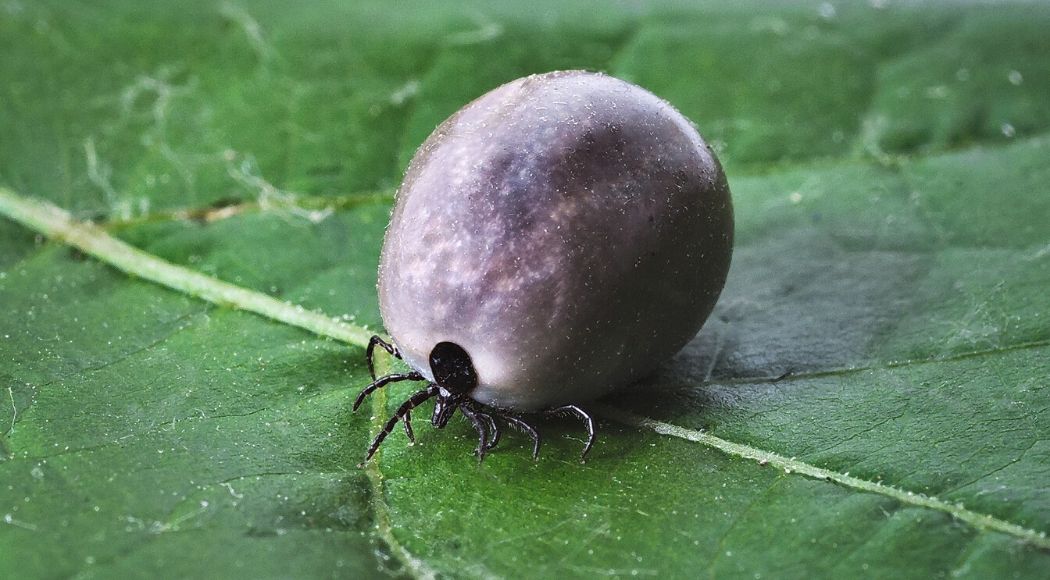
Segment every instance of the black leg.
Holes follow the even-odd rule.
[[[373,360],[374,350],[377,345],[385,350],[395,358],[402,359],[397,347],[386,342],[379,335],[373,335],[370,340],[366,350],[366,361],[372,380],[375,381],[376,377]]]
[[[492,415],[480,411],[476,411],[479,417],[485,421],[488,425],[491,437],[487,445],[487,451],[495,448],[499,441],[501,436],[501,432],[498,424]]]
[[[411,412],[405,414],[402,423],[405,433],[408,439],[413,443],[415,443],[414,434],[413,429],[411,423]]]
[[[408,380],[418,381],[423,379],[422,375],[417,372],[409,372],[411,373],[390,374],[376,380],[365,388],[358,396],[353,406],[355,412],[367,396],[376,390],[385,386],[390,383]]]
[[[585,422],[588,433],[588,440],[581,455],[581,461],[585,460],[587,454],[593,446],[596,438],[593,418],[581,408],[575,405],[566,405],[560,407],[548,410],[543,414],[548,415],[574,415]]]
[[[392,432],[395,427],[397,422],[410,413],[412,409],[434,396],[438,393],[438,386],[431,384],[427,388],[417,392],[402,404],[397,411],[386,423],[383,428],[376,436],[369,448],[364,461],[367,462],[375,453],[386,437]]]
[[[536,430],[536,429],[519,417],[509,414],[505,414],[501,417],[510,424],[516,427],[528,435],[529,435],[533,442],[533,459],[536,460],[538,459],[541,440],[540,434]]]
[[[487,425],[478,415],[475,411],[465,406],[459,406],[460,410],[472,423],[479,435],[479,443],[476,452],[479,462],[483,460],[488,447]]]

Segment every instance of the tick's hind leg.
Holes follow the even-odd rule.
[[[373,335],[370,340],[366,350],[366,361],[372,380],[375,381],[376,377],[373,358],[374,354],[374,350],[377,345],[385,350],[394,357],[398,359],[402,358],[396,346],[386,342],[379,335]]]
[[[418,381],[425,379],[419,372],[411,372],[409,373],[398,373],[392,374],[376,379],[363,390],[358,396],[353,405],[353,409],[355,412],[367,396],[376,390],[394,382],[409,380]]]
[[[575,405],[566,405],[555,408],[545,411],[543,415],[550,416],[574,416],[582,419],[585,423],[588,433],[588,439],[581,455],[581,461],[585,460],[586,456],[592,447],[596,439],[594,421],[592,417],[587,412]]]
[[[431,384],[427,388],[417,392],[402,404],[397,411],[386,423],[383,428],[377,435],[371,444],[368,450],[364,461],[367,462],[375,453],[386,437],[392,432],[395,427],[397,422],[410,414],[411,410],[425,401],[438,394],[438,386]]]
[[[509,424],[517,428],[528,435],[533,440],[533,449],[532,456],[534,460],[538,459],[541,441],[541,437],[537,430],[518,416],[510,414],[505,414],[500,416]]]

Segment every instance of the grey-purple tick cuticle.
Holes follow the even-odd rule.
[[[367,462],[400,420],[412,441],[411,411],[423,402],[436,399],[431,424],[442,429],[458,410],[478,431],[480,459],[500,441],[500,424],[509,425],[531,437],[534,457],[539,454],[540,434],[526,419],[534,414],[575,416],[585,422],[589,436],[583,452],[585,456],[595,440],[593,419],[580,405],[638,380],[683,347],[707,319],[724,284],[732,254],[733,216],[728,184],[719,162],[691,123],[668,103],[634,84],[598,73],[567,71],[528,76],[502,85],[463,107],[438,127],[417,151],[399,188],[381,254],[378,286],[381,315],[393,342],[374,336],[365,353],[373,382],[356,398],[354,409],[373,391],[398,381],[421,381],[427,385],[404,401],[368,447]],[[403,360],[413,371],[376,377],[372,361],[376,346]]]

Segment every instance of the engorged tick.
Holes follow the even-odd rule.
[[[436,398],[431,424],[442,429],[457,410],[471,422],[480,437],[476,453],[480,459],[499,442],[503,422],[531,436],[535,458],[542,439],[526,419],[528,414],[573,415],[585,421],[588,433],[584,457],[595,441],[594,420],[578,405],[642,378],[689,341],[707,318],[725,282],[732,251],[733,216],[728,185],[717,159],[689,121],[667,103],[637,86],[602,74],[568,70],[526,77],[499,87],[471,102],[438,127],[418,150],[399,189],[382,251],[378,284],[381,313],[393,344],[373,336],[365,354],[373,381],[354,402],[355,411],[373,391],[396,381],[427,381],[426,387],[407,398],[368,447],[367,462],[400,420],[412,441],[411,411],[426,400]],[[412,372],[375,376],[372,356],[377,346],[410,365]]]

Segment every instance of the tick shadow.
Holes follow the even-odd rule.
[[[737,249],[732,268],[720,300],[700,332],[678,352],[647,377],[606,397],[603,402],[645,416],[670,419],[689,414],[693,425],[699,412],[701,424],[712,409],[740,407],[744,388],[752,395],[763,392],[774,393],[797,384],[791,377],[874,365],[888,356],[906,356],[887,351],[884,338],[919,308],[916,287],[930,269],[930,255],[920,252],[873,246],[850,247],[826,232],[801,229],[788,231]]]

